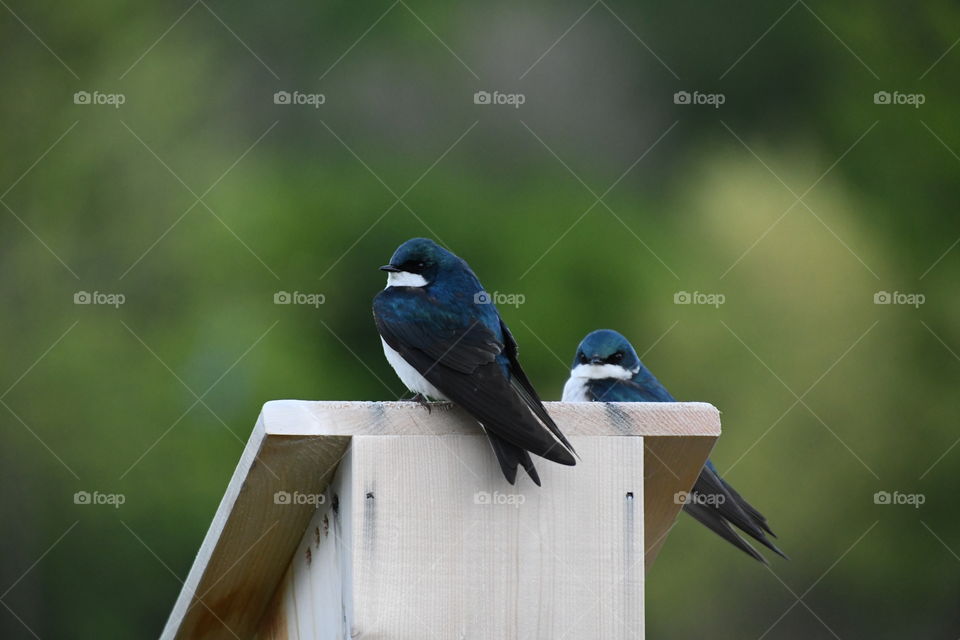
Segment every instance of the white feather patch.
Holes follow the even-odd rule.
[[[587,392],[586,383],[588,379],[582,378],[570,377],[564,385],[561,401],[566,402],[587,402],[591,400]]]
[[[626,380],[631,378],[637,371],[630,371],[619,365],[607,364],[598,365],[592,364],[580,364],[572,369],[570,377],[565,384],[562,397],[562,402],[586,402],[591,400],[587,390],[586,384],[588,380],[612,378]]]
[[[395,350],[392,348],[381,338],[382,345],[386,358],[396,373],[403,383],[410,391],[439,400],[448,400],[448,398],[428,381]]]
[[[428,284],[427,280],[421,275],[403,271],[398,272],[389,272],[387,278],[387,284],[385,289],[393,286],[400,287],[422,287]]]
[[[630,371],[619,365],[609,364],[579,364],[571,370],[571,377],[591,379],[598,379],[613,378],[626,380],[632,378],[636,371]]]

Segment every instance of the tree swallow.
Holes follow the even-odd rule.
[[[387,360],[408,389],[417,394],[415,399],[424,403],[426,397],[451,401],[461,406],[481,424],[491,443],[505,477],[511,484],[515,483],[519,464],[539,487],[540,480],[529,453],[566,465],[575,465],[575,451],[547,412],[517,360],[517,344],[475,275],[465,261],[428,239],[414,238],[400,245],[388,264],[379,268],[388,274],[386,288],[373,299],[373,314]]]
[[[565,385],[562,399],[566,402],[674,402],[674,398],[642,363],[631,344],[620,334],[611,330],[597,330],[587,335],[578,347],[569,378]],[[713,464],[708,460],[683,506],[684,510],[698,521],[752,557],[766,564],[765,558],[730,526],[733,525],[782,557],[787,557],[768,539],[767,535],[776,538],[763,516],[722,479]]]

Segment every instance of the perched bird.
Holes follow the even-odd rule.
[[[427,398],[451,401],[461,406],[481,424],[491,443],[504,475],[511,484],[515,483],[519,464],[539,487],[540,480],[529,453],[566,465],[575,465],[575,451],[547,412],[517,360],[517,344],[480,282],[465,261],[428,239],[414,238],[400,245],[387,264],[379,268],[388,273],[386,288],[374,297],[373,314],[387,360],[418,402],[425,403]]]
[[[642,363],[631,344],[620,334],[611,330],[597,330],[587,335],[577,349],[570,376],[563,390],[563,402],[673,402],[674,398]],[[733,525],[782,557],[786,557],[770,540],[767,535],[776,538],[764,517],[727,483],[722,479],[713,464],[708,459],[683,507],[684,510],[698,521],[752,557],[766,564],[765,558],[730,526]]]

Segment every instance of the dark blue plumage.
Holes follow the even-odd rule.
[[[516,342],[466,262],[428,239],[416,238],[402,244],[382,270],[389,273],[387,287],[373,299],[373,312],[386,357],[406,386],[421,398],[449,399],[462,407],[484,426],[505,477],[515,483],[518,465],[523,466],[534,481],[540,483],[529,452],[565,465],[575,465],[573,449],[548,414],[519,364]]]
[[[580,344],[574,359],[570,378],[565,386],[563,400],[568,401],[629,402],[674,402],[673,397],[640,360],[631,344],[620,334],[611,330],[598,330],[587,335]],[[708,460],[696,482],[688,500],[684,505],[684,511],[752,557],[762,562],[767,562],[750,544],[734,531],[733,525],[779,555],[784,555],[766,536],[776,537],[766,523],[766,519],[721,478],[712,462]]]

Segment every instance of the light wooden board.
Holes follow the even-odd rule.
[[[285,572],[317,508],[310,504],[276,504],[275,492],[322,493],[349,447],[351,436],[424,436],[479,435],[479,428],[464,412],[446,405],[437,406],[430,412],[412,403],[316,402],[286,400],[266,403],[164,630],[162,638],[252,638],[275,590],[287,581],[290,588],[296,577]],[[717,409],[704,403],[599,404],[546,403],[549,412],[568,436],[646,436],[644,524],[647,567],[652,562],[679,509],[674,493],[689,490],[721,430]],[[541,475],[574,471],[537,459]]]
[[[353,485],[352,477],[354,449],[351,445],[341,460],[333,481],[325,488],[323,502],[314,513],[292,557],[280,584],[274,592],[261,620],[255,635],[259,640],[288,640],[292,639],[329,640],[342,640],[351,638],[348,620],[352,619],[353,531],[352,507]]]
[[[552,464],[542,469],[543,489],[526,482],[512,488],[502,477],[484,436],[357,436],[331,492],[339,497],[338,514],[320,508],[292,558],[285,588],[275,594],[264,623],[263,638],[304,640],[361,637],[405,639],[440,638],[556,639],[561,637],[628,639],[643,638],[643,441],[636,437],[572,437],[572,442],[585,461],[570,470]],[[348,540],[334,536],[338,520],[355,524]],[[347,598],[327,588],[329,584],[343,584]],[[353,584],[340,583],[340,563]],[[339,623],[349,619],[349,632]],[[348,615],[344,600],[353,602]]]

